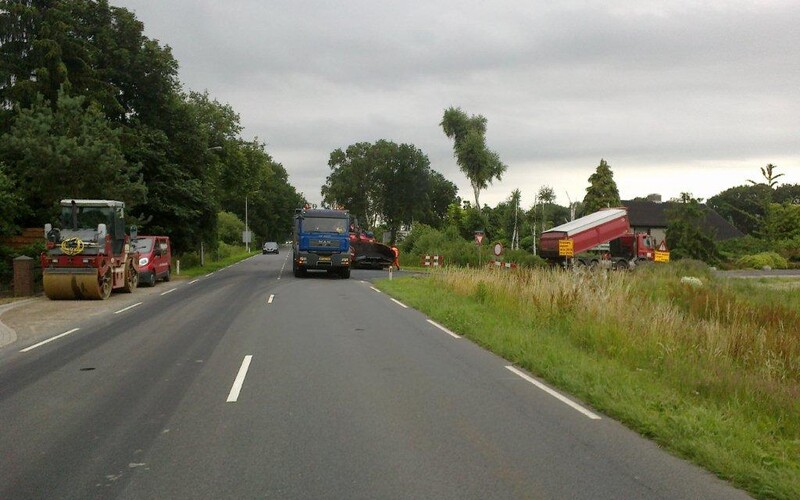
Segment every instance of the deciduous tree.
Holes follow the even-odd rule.
[[[469,180],[474,193],[476,209],[480,210],[479,193],[496,179],[500,180],[507,167],[500,159],[498,154],[487,147],[485,138],[487,119],[481,115],[475,115],[469,116],[459,108],[450,107],[445,111],[440,125],[447,137],[454,140],[454,155],[459,166]]]

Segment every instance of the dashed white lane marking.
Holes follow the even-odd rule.
[[[430,319],[427,319],[427,322],[446,333],[451,336],[455,338],[461,338],[461,337],[445,327],[441,325]]]
[[[371,289],[376,292],[381,293],[383,293],[380,290],[372,286],[370,286]]]
[[[278,278],[276,279],[280,280],[285,269],[287,263],[289,259],[289,254],[287,254],[285,258],[282,266],[279,272]]]
[[[193,284],[197,282],[198,280],[199,282],[199,279],[195,279],[195,280],[189,282],[188,284]]]
[[[507,369],[559,400],[593,420],[599,420],[601,417],[574,402],[547,386],[538,381],[512,366],[506,366]]]
[[[178,288],[175,288],[168,290],[160,294],[162,296],[163,296],[170,293],[175,291]]]
[[[246,355],[244,358],[241,366],[228,396],[226,402],[235,402],[237,401],[252,358],[252,355]]]
[[[215,272],[210,272],[212,273],[207,273],[209,274],[205,275],[205,277],[209,277],[213,275],[214,273]]]
[[[142,302],[139,302],[114,312],[114,314],[118,314],[129,310],[134,308],[142,304]]]
[[[21,350],[20,352],[27,352],[41,346],[79,330],[81,328],[74,328],[70,330],[55,336],[33,345]]]
[[[397,300],[393,298],[391,298],[391,300],[402,307],[407,309],[408,307],[408,306]]]
[[[271,294],[268,299],[267,302],[268,304],[272,304],[275,296],[273,295],[275,294]]]

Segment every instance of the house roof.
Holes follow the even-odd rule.
[[[676,203],[671,202],[657,203],[648,201],[629,200],[621,202],[627,209],[631,227],[667,228],[667,218],[666,211]],[[704,230],[715,235],[716,240],[721,241],[745,236],[742,232],[709,207],[702,205],[705,215],[701,225]]]

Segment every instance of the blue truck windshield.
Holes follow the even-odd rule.
[[[302,226],[303,232],[309,233],[318,232],[333,232],[343,234],[346,232],[347,223],[347,219],[312,217],[305,217],[302,222]]]

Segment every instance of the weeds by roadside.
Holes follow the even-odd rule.
[[[432,272],[429,278],[383,281],[378,286],[479,343],[583,399],[682,456],[692,460],[762,498],[800,498],[800,293],[716,278],[700,264],[675,264],[667,266],[649,266],[634,273],[578,273],[541,270],[520,270],[514,273],[450,268]],[[684,275],[699,279],[700,285],[680,281]]]
[[[179,276],[188,278],[200,276],[220,269],[255,255],[255,252],[248,253],[244,248],[238,247],[230,247],[231,249],[224,257],[214,261],[212,257],[207,258],[204,266],[200,266],[199,260],[195,261],[188,259],[195,264],[187,268],[181,265],[180,274]]]

